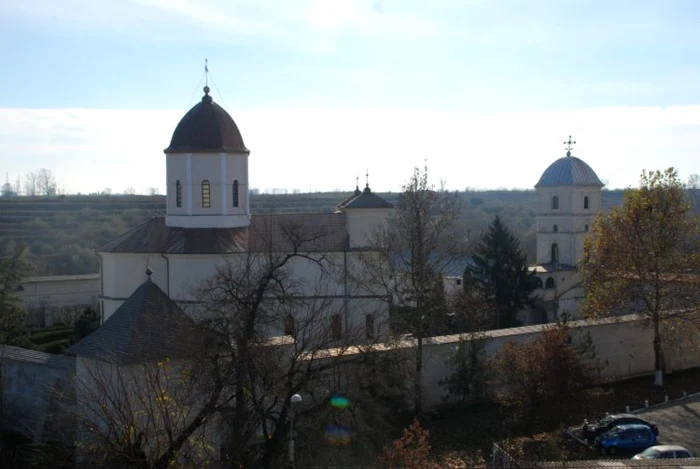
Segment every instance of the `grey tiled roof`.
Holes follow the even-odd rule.
[[[591,167],[579,158],[572,156],[567,156],[558,159],[545,170],[535,187],[569,186],[573,185],[590,186],[598,186],[602,187],[604,185]]]
[[[274,251],[283,251],[289,247],[289,235],[290,229],[314,238],[301,246],[302,250],[310,252],[344,251],[347,245],[346,216],[341,213],[311,213],[307,214],[288,214],[260,215],[252,217],[249,228],[183,228],[166,226],[164,217],[154,218],[101,247],[97,252],[146,253],[189,254],[223,254],[249,251],[262,252],[269,250],[267,245],[272,244]]]
[[[368,185],[361,193],[357,188],[355,193],[350,197],[342,202],[338,207],[340,209],[354,209],[377,208],[393,208],[392,204],[371,191]]]
[[[167,358],[187,357],[197,353],[200,347],[205,347],[205,336],[192,319],[178,306],[152,281],[148,280],[136,289],[132,295],[114,312],[104,324],[91,334],[69,348],[68,353],[75,355],[98,359],[119,364],[129,364],[147,361],[155,361]]]

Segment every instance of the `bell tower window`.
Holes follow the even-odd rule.
[[[584,209],[587,210],[589,209],[589,198],[588,196],[584,196]]]
[[[178,208],[182,207],[182,186],[180,180],[177,180],[175,185],[176,197],[176,207],[179,207]]]
[[[202,205],[203,208],[210,208],[211,204],[211,196],[210,183],[208,180],[204,180],[201,187]]]
[[[558,210],[559,208],[559,199],[556,195],[552,197],[552,209],[554,210]]]
[[[234,180],[233,182],[232,189],[232,206],[234,207],[238,207],[239,205],[239,185],[238,180]]]
[[[551,246],[551,263],[555,263],[559,261],[559,255],[558,244],[554,242]]]

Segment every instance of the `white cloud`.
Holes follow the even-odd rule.
[[[234,116],[250,149],[251,185],[262,189],[277,187],[306,190],[352,189],[356,176],[369,169],[371,186],[376,189],[397,191],[415,166],[427,162],[435,183],[445,178],[450,188],[532,187],[549,164],[564,154],[562,143],[570,133],[578,143],[573,153],[591,165],[601,178],[609,179],[611,188],[636,185],[641,170],[676,166],[683,177],[700,171],[700,106],[675,106],[667,108],[639,107],[517,113],[420,112],[416,111],[316,109],[255,109],[236,111]],[[153,186],[165,191],[165,159],[162,151],[168,143],[181,111],[65,109],[49,110],[25,109],[0,109],[0,154],[7,155],[4,167],[12,180],[43,167],[53,170],[60,184],[73,191],[90,192],[110,187],[119,193],[131,185],[140,190]]]

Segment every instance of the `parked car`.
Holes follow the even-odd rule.
[[[649,426],[641,424],[628,424],[617,426],[597,437],[594,442],[595,447],[601,449],[610,454],[616,454],[622,452],[633,452],[643,450],[656,444],[656,438],[653,432]]]
[[[616,426],[630,424],[640,424],[648,426],[653,432],[656,437],[659,433],[657,425],[642,418],[631,414],[611,414],[602,419],[598,422],[590,424],[585,420],[582,429],[582,433],[584,438],[589,441],[593,441],[599,436]]]
[[[656,445],[648,448],[644,451],[632,457],[632,459],[674,459],[691,458],[693,457],[690,451],[683,447],[678,445]]]

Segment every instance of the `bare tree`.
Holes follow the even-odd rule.
[[[148,195],[151,196],[159,195],[159,189],[155,187],[149,187],[147,190]]]
[[[134,187],[132,186],[131,186],[124,190],[124,195],[135,195],[136,191]]]
[[[101,193],[103,195],[111,195],[112,193],[112,189],[108,187],[104,188]]]
[[[48,196],[55,195],[57,191],[57,187],[54,176],[50,170],[43,168],[36,173],[36,182],[38,193],[42,195]]]
[[[687,188],[692,189],[700,189],[700,175],[694,173],[689,176],[687,184]]]
[[[422,411],[422,364],[423,338],[444,333],[448,319],[448,308],[444,296],[442,275],[467,253],[466,235],[458,231],[455,222],[460,211],[459,201],[455,194],[435,190],[428,182],[427,167],[422,171],[416,168],[411,178],[403,188],[396,211],[388,220],[386,226],[380,226],[371,238],[369,249],[361,256],[362,269],[354,280],[369,291],[386,298],[390,303],[392,333],[410,333],[415,340],[414,401],[415,413],[420,415]]]
[[[159,361],[125,365],[93,360],[81,361],[82,378],[78,381],[76,395],[80,450],[79,458],[86,462],[97,463],[100,467],[169,468],[176,460],[189,468],[205,464],[215,457],[215,435],[217,428],[210,428],[208,424],[215,411],[215,404],[222,390],[211,377],[209,362],[193,357],[176,360],[164,359]]]
[[[261,233],[260,251],[242,254],[218,269],[217,275],[203,284],[199,296],[207,306],[207,326],[219,336],[230,358],[220,374],[230,378],[229,385],[233,390],[228,411],[231,431],[229,453],[233,464],[244,464],[249,443],[258,435],[263,442],[260,459],[252,463],[264,467],[278,467],[280,456],[284,454],[289,428],[292,395],[303,392],[317,404],[331,396],[324,385],[341,361],[345,365],[364,363],[372,345],[364,339],[364,328],[344,328],[336,300],[329,292],[332,282],[337,279],[337,268],[328,256],[314,247],[325,237],[324,230],[295,223],[273,226],[275,222],[271,221],[266,233]],[[291,340],[271,339],[274,329],[283,329]],[[316,281],[309,281],[309,272],[316,277]],[[305,270],[305,275],[300,277],[298,269]],[[354,345],[359,342],[365,342],[361,348]]]
[[[38,193],[38,178],[36,173],[30,173],[26,175],[25,182],[25,196],[36,196]]]

